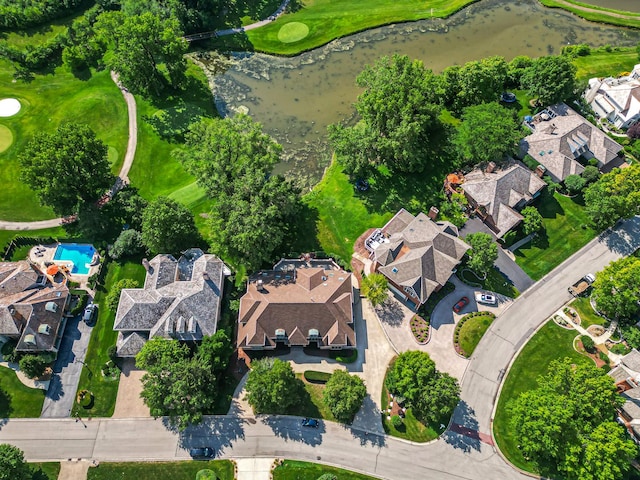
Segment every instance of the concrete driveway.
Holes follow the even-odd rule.
[[[146,371],[135,368],[135,359],[131,358],[123,359],[122,372],[121,372],[113,418],[150,417],[149,407],[144,402],[140,395],[143,389],[141,379]]]
[[[50,385],[45,398],[41,414],[43,418],[69,417],[74,403],[80,376],[82,370],[92,329],[84,323],[79,315],[73,318],[68,318],[56,361],[53,368],[54,373],[51,379]],[[92,374],[102,374],[99,371]]]

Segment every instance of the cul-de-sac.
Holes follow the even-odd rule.
[[[640,0],[0,0],[0,480],[527,480],[640,480]]]

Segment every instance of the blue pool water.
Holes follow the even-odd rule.
[[[56,249],[54,256],[54,260],[60,260],[73,262],[72,274],[85,275],[89,272],[89,265],[92,261],[95,250],[92,245],[84,244],[77,244],[60,244]]]

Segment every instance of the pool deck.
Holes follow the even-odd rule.
[[[29,259],[41,269],[43,273],[45,273],[48,265],[54,264],[61,265],[69,265],[74,263],[70,261],[54,259],[55,252],[59,244],[60,243],[44,245],[38,245],[32,248],[29,253]],[[91,266],[87,274],[68,274],[66,275],[69,280],[80,283],[81,287],[85,287],[88,279],[92,275],[98,272],[100,263]]]

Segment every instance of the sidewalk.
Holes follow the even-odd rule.
[[[275,460],[274,458],[242,458],[236,459],[237,471],[236,480],[271,480],[271,469],[274,464]]]

